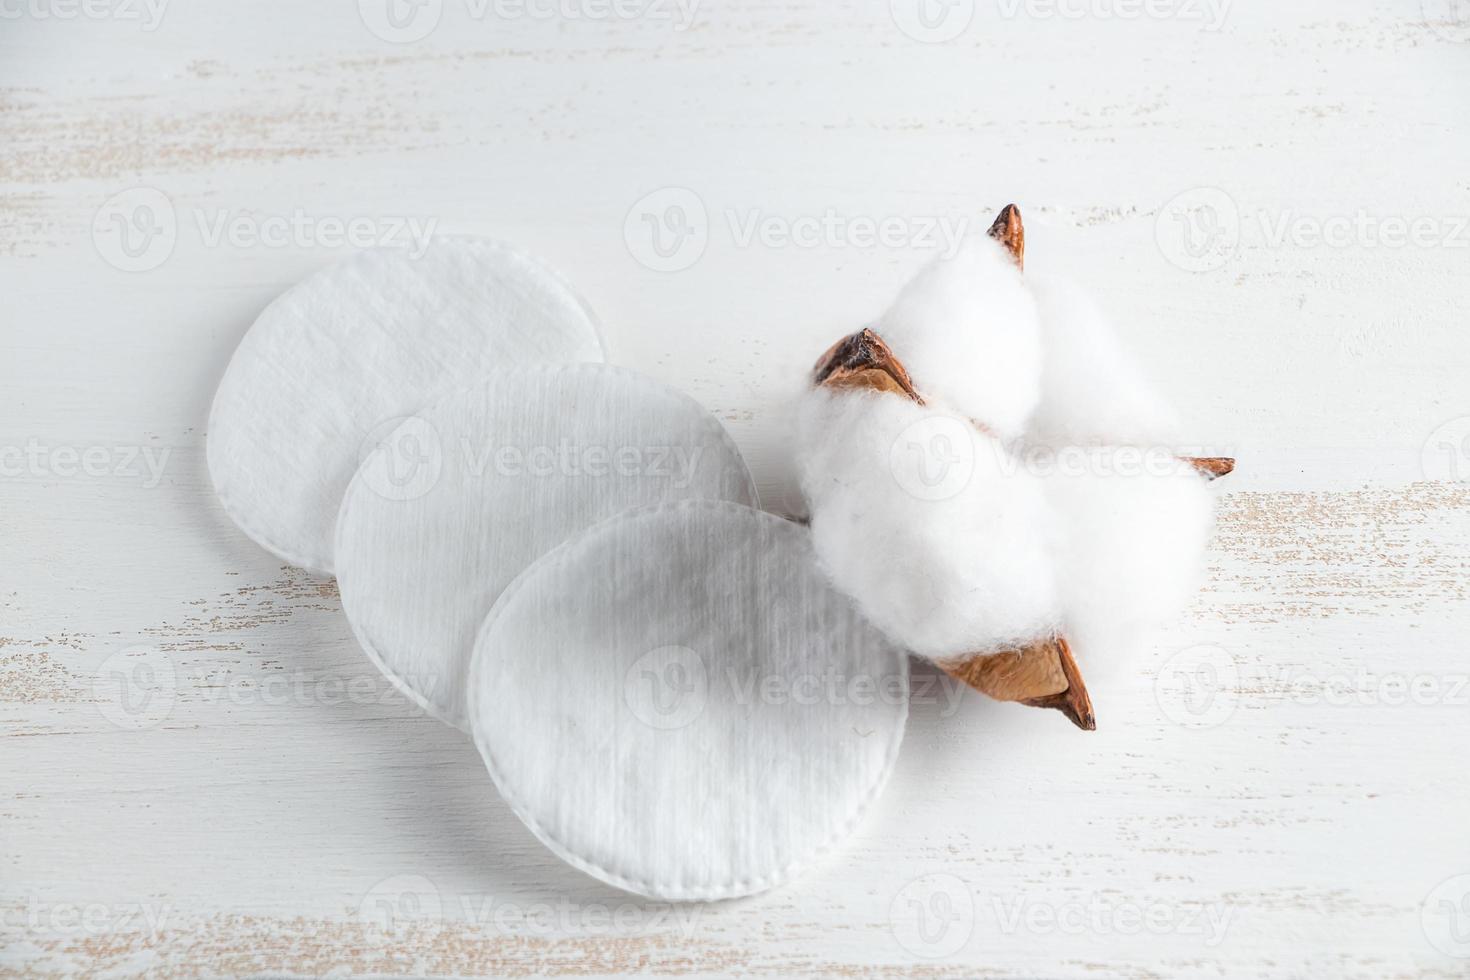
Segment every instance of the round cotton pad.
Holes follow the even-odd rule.
[[[365,652],[405,694],[436,717],[465,729],[464,686],[476,630],[503,589],[528,565],[573,535],[627,508],[686,498],[714,498],[752,504],[756,494],[744,461],[718,421],[689,396],[629,370],[602,365],[542,366],[494,372],[470,386],[452,392],[404,422],[362,466],[345,493],[336,538],[337,576],[344,610]]]
[[[494,367],[535,362],[603,361],[600,339],[592,315],[559,276],[510,246],[482,239],[435,238],[420,256],[398,249],[371,250],[315,274],[280,296],[262,313],[240,343],[219,385],[210,415],[206,451],[212,481],[227,513],[248,536],[286,561],[323,573],[333,570],[332,535],[342,495],[364,452],[396,419],[418,408],[437,389],[466,381]]]
[[[713,900],[752,894],[775,886],[849,835],[888,779],[901,740],[907,712],[907,662],[820,575],[806,528],[748,508],[712,501],[690,501],[620,515],[582,534],[529,568],[501,597],[478,635],[470,684],[470,708],[477,744],[501,793],[531,830],[564,860],[613,886],[662,900]]]

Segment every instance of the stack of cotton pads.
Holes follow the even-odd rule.
[[[373,251],[309,277],[267,308],[240,344],[215,395],[207,441],[210,473],[225,510],[253,540],[289,562],[337,577],[347,619],[368,657],[415,705],[472,735],[500,792],[531,830],[566,861],[619,888],[670,900],[727,898],[770,889],[848,835],[892,770],[907,714],[907,662],[820,573],[807,529],[758,511],[750,474],[722,426],[690,397],[630,370],[606,365],[594,319],[562,279],[514,248],[478,239],[437,239],[419,260],[395,251]]]

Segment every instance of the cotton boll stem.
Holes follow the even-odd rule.
[[[1181,457],[1181,459],[1188,463],[1208,479],[1213,480],[1233,472],[1235,465],[1235,460],[1230,457]]]
[[[1090,697],[1067,641],[1059,636],[1020,649],[973,657],[941,666],[948,674],[997,700],[1018,702],[1028,706],[1052,708],[1062,711],[1077,727],[1087,731],[1096,730],[1096,720]]]
[[[1008,204],[1001,211],[987,232],[990,237],[1000,242],[1013,257],[1018,268],[1024,269],[1025,236],[1020,212],[1015,204]]]
[[[826,351],[814,367],[812,379],[814,385],[867,387],[900,395],[922,405],[924,401],[914,388],[906,370],[884,341],[870,329],[864,329],[841,339]]]

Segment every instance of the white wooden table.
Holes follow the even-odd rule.
[[[0,4],[0,972],[5,975],[714,974],[1137,977],[1462,977],[1470,975],[1470,326],[1469,9],[1462,0],[1316,0],[1291,4],[1162,0],[754,2],[518,4],[510,0],[332,3],[15,0]],[[368,241],[406,242],[416,227],[513,239],[564,269],[603,318],[612,358],[687,389],[721,416],[746,452],[772,510],[793,502],[783,406],[822,347],[868,319],[959,222],[982,222],[1010,200],[1027,216],[1031,268],[1064,268],[1094,285],[1209,450],[1235,454],[1203,594],[1127,668],[1088,667],[1101,729],[1084,735],[1053,713],[920,693],[894,782],[847,851],[780,891],[738,904],[669,908],[613,892],[553,859],[499,801],[469,743],[395,696],[353,645],[335,591],[254,548],[215,505],[203,464],[205,410],[230,352],[255,315],[281,289]]]

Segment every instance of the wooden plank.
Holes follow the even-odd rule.
[[[449,0],[436,30],[409,45],[375,38],[355,5],[263,3],[166,5],[154,29],[113,13],[62,20],[34,3],[0,30],[0,878],[0,973],[28,976],[443,975],[1262,976],[1463,977],[1468,963],[1445,946],[1447,916],[1470,891],[1467,636],[1470,550],[1470,332],[1464,331],[1468,136],[1454,109],[1469,34],[1448,3],[1177,4],[1131,19],[1094,4],[1074,18],[1035,4],[982,4],[948,44],[919,43],[902,3],[698,3],[691,19],[505,16]],[[332,585],[280,565],[236,532],[212,499],[202,457],[209,397],[234,345],[264,304],[298,278],[353,250],[323,232],[356,220],[387,239],[427,227],[509,237],[562,266],[602,317],[613,358],[689,390],[727,422],[773,510],[797,510],[785,411],[806,367],[833,339],[870,321],[904,279],[954,233],[1014,199],[1026,214],[1030,270],[1063,269],[1094,285],[1208,450],[1235,453],[1203,591],[1183,620],[1133,650],[1081,651],[1101,730],[1085,736],[1047,714],[981,701],[919,668],[908,740],[891,787],[850,846],[776,894],[708,907],[661,907],[608,889],[554,860],[499,801],[467,741],[406,705],[355,648]],[[140,187],[162,194],[168,253],[141,272],[121,269],[107,202],[137,203]],[[654,269],[643,217],[672,200],[704,213],[704,249]],[[1235,247],[1218,262],[1189,255],[1170,212],[1214,187]],[[1393,246],[1384,232],[1423,218],[1427,239]],[[868,242],[862,230],[896,220],[894,243]],[[1312,239],[1345,225],[1344,244]]]

